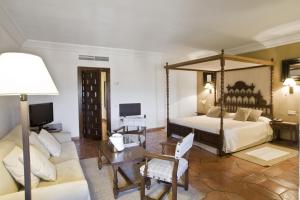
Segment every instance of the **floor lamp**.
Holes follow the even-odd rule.
[[[24,160],[25,194],[25,199],[30,200],[31,198],[30,158],[29,139],[29,119],[28,106],[27,95],[57,95],[58,91],[42,59],[36,55],[21,53],[2,53],[0,56],[0,96],[14,96],[16,95],[20,97],[20,112],[22,128],[22,134],[23,152]]]

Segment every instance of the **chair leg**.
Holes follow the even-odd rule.
[[[151,184],[151,179],[148,177],[145,178],[146,184],[147,191],[148,190],[150,190]]]
[[[172,200],[177,200],[177,180],[173,180],[172,183]]]
[[[145,177],[142,176],[141,179],[141,188],[140,195],[140,199],[143,200],[145,199]]]
[[[187,167],[187,169],[184,176],[185,176],[185,180],[184,183],[185,181],[184,185],[184,189],[187,191],[189,188],[189,170]]]

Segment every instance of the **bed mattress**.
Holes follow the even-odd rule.
[[[261,116],[257,122],[245,121],[241,121],[233,120],[233,118],[224,118],[224,141],[223,150],[227,153],[235,152],[244,148],[242,147],[250,147],[252,143],[256,145],[259,143],[263,143],[271,140],[273,132],[271,127],[269,124],[270,119]],[[171,119],[170,122],[176,124],[208,132],[212,134],[219,134],[220,128],[220,118],[216,118],[208,117],[205,114],[201,116],[197,116],[181,118]],[[175,132],[171,134],[176,134]]]

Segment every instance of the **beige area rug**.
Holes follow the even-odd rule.
[[[278,163],[298,155],[298,151],[290,148],[284,147],[281,146],[268,143],[266,143],[261,145],[257,146],[238,152],[232,154],[233,156],[255,163],[264,166],[271,166]]]
[[[97,164],[97,158],[91,158],[87,159],[81,160],[81,164],[87,180],[88,182],[91,196],[91,200],[114,200],[113,191],[113,175],[112,170],[110,166],[104,166],[100,171]],[[198,200],[202,199],[206,196],[195,189],[189,185],[189,190],[187,191],[180,187],[178,187],[178,200]],[[118,200],[136,200],[140,199],[140,194],[139,190],[135,189],[136,190],[131,190],[120,194]],[[146,190],[146,193],[153,197],[155,197],[163,190],[164,184],[153,183],[149,191]],[[119,176],[119,186],[125,185],[125,181]],[[165,197],[164,200],[171,199],[170,193],[169,196]]]

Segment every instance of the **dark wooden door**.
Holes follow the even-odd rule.
[[[82,111],[82,133],[84,137],[89,138],[98,139],[102,139],[102,131],[101,100],[101,82],[100,78],[101,78],[99,70],[95,69],[96,70],[89,69],[81,71],[82,84],[81,88],[82,88],[81,96],[82,100],[81,113]]]

